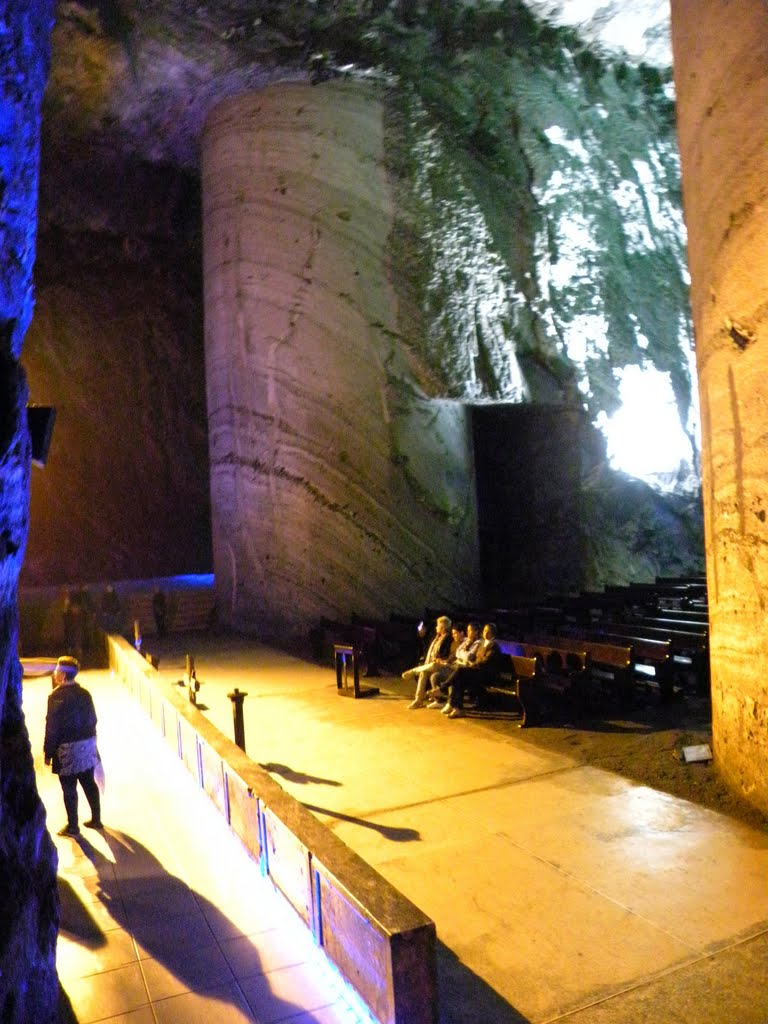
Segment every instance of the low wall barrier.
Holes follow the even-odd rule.
[[[317,944],[381,1024],[437,1024],[435,924],[283,789],[174,688],[161,683],[156,669],[121,636],[107,636],[109,666],[149,717],[167,743],[227,821],[230,828],[312,932]]]

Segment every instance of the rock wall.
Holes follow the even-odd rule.
[[[768,407],[764,396],[768,364],[768,154],[765,143],[768,78],[765,56],[768,46],[768,16],[762,0],[744,0],[736,6],[717,0],[673,0],[673,40],[686,220],[689,228],[689,257],[703,428],[702,460],[709,601],[714,755],[719,769],[732,787],[768,812],[768,647],[765,642],[768,595]]]
[[[392,195],[383,164],[383,90],[365,83],[277,86],[221,104],[208,120],[203,140],[202,163],[207,382],[215,575],[224,618],[271,636],[304,630],[320,616],[379,615],[476,600],[478,579],[475,502],[469,429],[464,408],[450,401],[429,401],[415,379],[398,336],[398,268],[388,260],[388,237],[393,221]]]
[[[464,415],[451,403],[522,402],[583,406],[593,423],[613,424],[632,378],[638,392],[663,380],[683,461],[656,476],[666,491],[684,488],[692,500],[677,502],[682,546],[670,566],[666,508],[651,528],[656,498],[630,513],[639,489],[614,469],[604,448],[583,507],[585,536],[583,580],[623,582],[648,571],[701,571],[697,502],[696,395],[692,385],[684,242],[668,68],[638,66],[587,45],[574,31],[537,20],[523,5],[415,4],[408,9],[357,4],[316,12],[313,5],[278,6],[253,20],[243,0],[218,8],[181,9],[176,0],[128,1],[116,18],[106,8],[60,5],[55,32],[54,71],[46,96],[36,314],[24,353],[33,401],[57,405],[58,417],[48,466],[32,473],[30,541],[22,581],[31,584],[211,570],[211,557],[202,321],[198,148],[203,116],[221,99],[280,79],[340,79],[333,62],[386,69],[381,152],[390,204],[385,250],[397,297],[395,320],[380,317],[398,354],[389,386],[420,425],[431,421],[429,398],[447,419]],[[410,414],[392,418],[393,458],[412,493],[426,494],[417,455],[406,451]],[[648,440],[659,409],[646,397],[625,433]],[[359,604],[340,590],[330,601],[339,610]],[[450,486],[441,514],[456,518],[456,498]],[[622,502],[620,527],[614,529],[616,501]],[[637,455],[648,462],[648,442]]]
[[[131,227],[120,223],[119,207],[112,207],[108,230],[65,230],[61,223],[44,225],[40,238],[36,277],[37,305],[23,355],[33,402],[56,408],[56,419],[47,464],[32,471],[29,544],[21,579],[23,585],[110,581],[210,571],[211,560],[203,354],[198,254],[164,232],[157,220],[141,232],[143,218],[149,220],[157,205],[148,199],[135,202]]]
[[[5,1024],[53,1024],[58,998],[55,955],[58,909],[55,848],[46,830],[45,813],[36,791],[32,754],[21,708],[21,669],[17,655],[18,627],[17,586],[28,531],[28,496],[31,449],[26,422],[27,386],[18,360],[33,308],[32,273],[35,251],[35,224],[41,99],[48,67],[52,5],[46,0],[11,0],[4,7],[0,49],[0,105],[4,114],[0,149],[0,433],[0,1019]]]

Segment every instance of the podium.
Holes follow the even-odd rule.
[[[380,692],[378,687],[360,684],[360,669],[361,653],[359,649],[353,645],[341,644],[334,644],[334,661],[338,695],[350,697],[357,699],[364,697],[373,696]]]

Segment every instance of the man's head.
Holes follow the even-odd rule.
[[[80,668],[78,660],[71,656],[66,655],[58,658],[53,674],[53,681],[55,685],[74,680]]]
[[[436,621],[436,627],[438,635],[445,635],[451,630],[451,620],[446,616],[439,616]]]
[[[456,642],[460,642],[464,639],[465,635],[465,629],[462,623],[454,623],[451,629],[452,638]]]
[[[495,623],[486,623],[483,630],[483,638],[486,640],[491,640],[495,638],[497,634],[497,629]]]
[[[469,639],[473,641],[479,638],[481,634],[481,628],[478,622],[470,622],[467,626],[467,635]]]

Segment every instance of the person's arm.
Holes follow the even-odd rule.
[[[56,707],[49,697],[47,709],[45,731],[43,748],[45,763],[46,765],[50,764],[53,755],[58,745],[57,732],[57,720]]]

